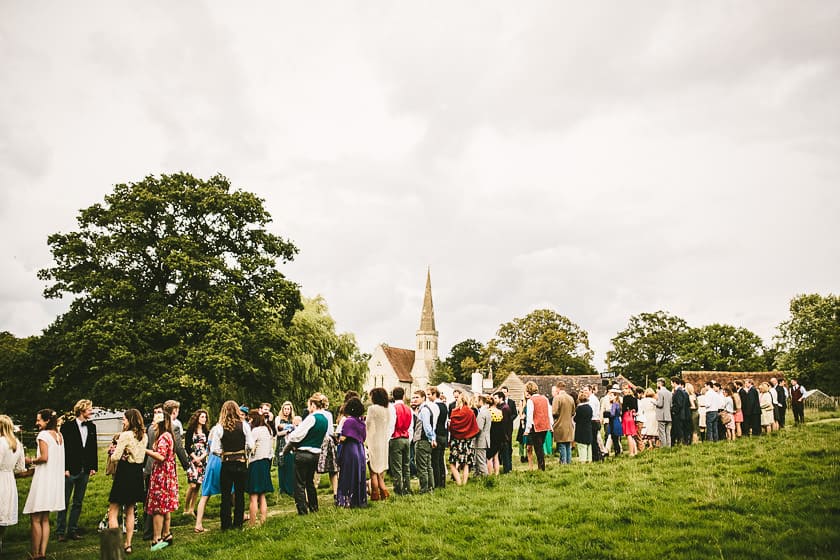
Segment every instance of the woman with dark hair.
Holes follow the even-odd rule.
[[[163,414],[161,419],[155,425],[154,433],[155,439],[152,449],[146,449],[145,453],[154,459],[151,475],[149,479],[149,489],[144,512],[152,515],[153,535],[151,550],[155,551],[160,550],[171,544],[172,538],[170,527],[172,511],[177,511],[179,504],[179,496],[171,418],[170,414]]]
[[[295,503],[299,515],[305,515],[309,513],[318,511],[318,500],[314,480],[315,473],[324,437],[331,436],[333,431],[330,418],[325,414],[325,409],[328,405],[328,398],[320,393],[314,393],[308,401],[309,414],[288,437],[285,451],[296,446],[295,457]]]
[[[260,517],[259,524],[265,524],[267,514],[267,508],[266,493],[274,491],[271,479],[272,435],[266,423],[265,417],[257,410],[250,412],[250,420],[251,434],[254,442],[254,446],[251,452],[248,470],[247,492],[249,493],[249,525],[254,526],[257,522],[257,511],[259,510]]]
[[[390,435],[388,428],[390,419],[388,393],[384,388],[378,387],[370,390],[370,397],[373,404],[368,408],[365,422],[367,431],[366,443],[369,453],[369,462],[371,477],[371,501],[376,501],[382,499],[387,499],[390,495],[385,485],[383,474],[388,467],[388,450]]]
[[[208,444],[208,429],[209,415],[206,410],[200,409],[193,413],[189,420],[185,438],[185,448],[190,460],[190,465],[187,471],[188,488],[185,496],[184,515],[196,517],[194,509],[198,500],[204,476],[209,451]]]
[[[624,395],[622,399],[621,409],[622,413],[621,425],[623,434],[627,437],[629,452],[630,456],[635,456],[638,452],[638,448],[636,444],[637,429],[635,417],[638,411],[638,401],[630,384],[625,384],[623,389]]]
[[[342,429],[339,439],[339,452],[337,458],[339,468],[338,487],[335,499],[336,505],[342,507],[362,507],[367,506],[366,480],[366,459],[364,447],[364,442],[366,438],[366,426],[361,417],[365,411],[361,400],[357,397],[351,397],[342,407],[343,418]]]
[[[469,405],[469,398],[462,392],[458,397],[450,414],[449,421],[450,442],[449,447],[449,460],[450,470],[457,486],[465,485],[468,481],[470,470],[475,461],[474,451],[472,441],[479,431],[476,419]]]
[[[123,431],[119,434],[114,451],[108,460],[117,463],[109,498],[108,519],[108,528],[119,528],[118,520],[120,509],[124,507],[126,533],[124,549],[127,555],[132,553],[132,541],[135,525],[135,505],[145,499],[145,492],[142,469],[146,454],[147,438],[141,414],[138,409],[129,409],[124,413],[123,424]]]
[[[31,486],[23,511],[24,514],[31,514],[31,559],[45,559],[50,530],[49,515],[50,511],[61,511],[65,509],[65,464],[64,441],[58,430],[58,414],[52,409],[42,409],[36,415],[36,425],[39,431],[36,441],[38,445],[35,459],[26,458],[24,463],[35,469]]]

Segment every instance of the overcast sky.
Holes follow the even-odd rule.
[[[218,172],[265,199],[276,232],[296,242],[301,255],[283,271],[309,296],[323,294],[341,331],[354,332],[363,352],[381,342],[412,348],[419,323],[426,268],[430,266],[442,359],[453,344],[470,337],[486,342],[502,323],[547,306],[588,330],[599,370],[611,339],[634,314],[664,309],[698,326],[718,321],[751,329],[769,342],[795,294],[840,292],[840,2],[792,2],[318,2],[20,2],[1,0],[0,16],[0,329],[22,336],[40,333],[68,303],[44,300],[36,271],[52,263],[46,240],[50,233],[72,230],[79,209],[101,201],[114,184],[182,170],[206,178]]]

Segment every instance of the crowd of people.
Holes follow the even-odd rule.
[[[784,428],[789,403],[797,424],[804,422],[803,388],[793,379],[789,388],[783,379],[757,385],[749,378],[726,386],[711,380],[698,390],[678,377],[657,380],[657,389],[614,385],[599,398],[599,386],[588,386],[571,393],[562,381],[553,386],[550,399],[532,382],[525,384],[525,397],[517,406],[504,387],[490,395],[469,395],[457,392],[449,404],[434,385],[411,393],[408,404],[403,387],[371,389],[367,408],[356,391],[348,391],[334,419],[326,395],[312,394],[301,417],[287,400],[273,416],[269,402],[252,409],[226,400],[214,425],[208,410],[200,409],[191,414],[185,430],[178,418],[181,404],[173,400],[153,406],[152,422],[146,427],[139,409],[125,410],[122,428],[109,447],[106,472],[113,476],[107,515],[108,528],[125,527],[124,551],[132,553],[137,503],[143,503],[143,532],[154,552],[172,545],[171,514],[180,509],[178,463],[185,472],[187,485],[182,513],[195,519],[194,531],[202,534],[205,508],[211,496],[220,496],[220,522],[222,531],[265,523],[267,512],[266,495],[275,491],[271,474],[272,462],[277,466],[277,490],[293,498],[298,515],[319,511],[317,484],[323,474],[328,476],[335,506],[366,507],[369,501],[390,500],[391,494],[384,474],[388,471],[394,495],[413,494],[411,480],[417,477],[419,494],[431,493],[451,483],[465,486],[471,477],[495,476],[513,471],[513,442],[519,442],[520,460],[532,469],[546,470],[546,457],[558,455],[560,464],[571,464],[575,448],[580,462],[599,461],[625,452],[631,456],[656,448],[757,435]],[[18,495],[14,477],[33,476],[23,513],[30,514],[32,559],[46,558],[51,512],[57,512],[56,531],[58,541],[80,540],[79,521],[89,477],[98,472],[97,435],[91,400],[77,402],[67,422],[51,408],[36,412],[37,446],[35,457],[27,457],[7,415],[0,415],[0,548],[6,527],[18,523]],[[250,495],[246,518],[244,494]]]

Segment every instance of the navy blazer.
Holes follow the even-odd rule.
[[[65,457],[65,470],[75,475],[81,472],[98,471],[97,435],[96,426],[92,421],[84,422],[88,429],[87,441],[82,442],[79,428],[75,416],[72,420],[63,422],[60,430],[64,439]]]

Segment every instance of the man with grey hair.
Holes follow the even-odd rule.
[[[672,399],[672,395],[666,386],[666,380],[661,377],[657,379],[657,396],[655,404],[656,410],[656,419],[658,423],[658,434],[662,447],[671,447],[671,430],[672,418],[671,413]]]

